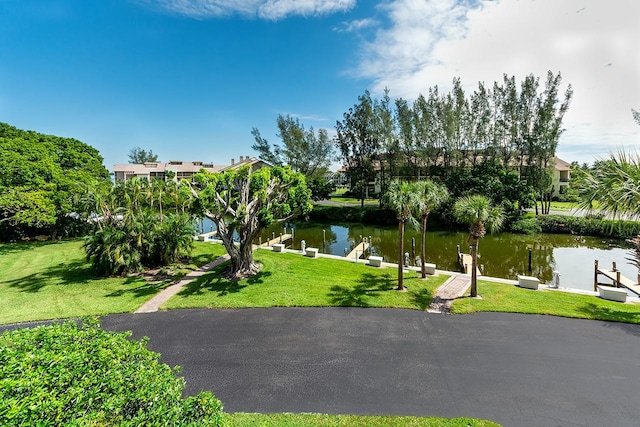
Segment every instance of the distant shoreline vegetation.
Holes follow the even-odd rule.
[[[583,217],[562,215],[540,215],[529,218],[523,218],[512,223],[506,231],[524,234],[546,233],[557,234],[570,234],[574,235],[626,239],[632,238],[640,234],[640,222],[634,221],[625,221],[606,219],[595,216],[587,216]],[[337,222],[360,223],[371,225],[392,226],[396,221],[395,216],[390,211],[374,206],[366,206],[362,208],[358,206],[337,206],[315,205],[313,209],[308,216],[309,220],[321,222]],[[430,217],[429,229],[433,231],[459,229],[464,229],[451,220],[447,220],[446,215],[441,212],[434,212]]]

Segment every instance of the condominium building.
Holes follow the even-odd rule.
[[[253,171],[263,167],[268,167],[269,165],[261,160],[247,156],[240,156],[238,163],[233,158],[230,165],[215,165],[209,162],[195,161],[186,161],[174,160],[167,162],[149,162],[142,164],[117,164],[113,167],[115,182],[130,180],[135,177],[149,180],[158,179],[166,179],[167,175],[173,175],[173,180],[189,179],[196,173],[203,169],[209,172],[221,172],[232,169],[235,169],[245,165],[250,165]]]

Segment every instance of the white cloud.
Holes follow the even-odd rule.
[[[337,32],[354,32],[370,27],[376,26],[378,23],[378,21],[369,18],[365,18],[365,19],[346,21],[341,22],[340,26],[335,27],[333,30]]]
[[[315,16],[347,11],[355,5],[356,0],[138,0],[139,2],[163,9],[170,12],[198,19],[233,15],[256,16],[263,19],[276,20],[285,18],[292,15],[309,16]]]
[[[624,0],[495,0],[466,1],[460,0],[392,0],[380,6],[388,15],[391,25],[378,31],[375,38],[365,45],[357,75],[374,80],[373,91],[379,94],[384,87],[390,87],[391,95],[412,99],[435,84],[447,89],[456,75],[472,91],[479,80],[491,85],[506,73],[520,80],[532,73],[544,79],[548,70],[562,73],[564,83],[573,85],[574,99],[564,121],[566,131],[560,142],[558,154],[567,153],[567,160],[593,161],[594,151],[601,150],[594,155],[604,155],[615,147],[640,143],[640,127],[633,122],[630,109],[640,107],[640,2]]]

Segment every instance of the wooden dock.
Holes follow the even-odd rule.
[[[350,259],[354,258],[352,259],[360,258],[364,255],[365,251],[369,248],[370,244],[367,242],[362,242],[356,246],[346,257],[346,258]]]
[[[209,232],[200,234],[197,236],[197,240],[202,241],[206,241],[212,239],[217,235],[217,231],[213,231]]]
[[[617,263],[613,262],[612,269],[605,269],[599,268],[598,264],[598,260],[595,260],[594,285],[594,291],[597,291],[598,281],[598,275],[603,275],[604,276],[613,282],[613,286],[618,287],[622,287],[626,288],[630,290],[635,294],[640,296],[640,283],[626,277],[622,276],[620,271],[616,268],[616,264]]]
[[[472,269],[472,259],[471,255],[459,252],[458,255],[458,259],[461,270],[466,274],[467,274],[471,275]],[[477,276],[481,276],[482,274],[479,268],[476,265],[476,274]]]
[[[274,238],[262,244],[262,246],[272,246],[273,244],[280,243],[284,243],[289,240],[293,238],[293,234],[281,234],[281,235]]]

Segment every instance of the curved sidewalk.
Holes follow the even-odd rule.
[[[229,255],[224,255],[186,275],[175,283],[166,288],[154,296],[134,312],[137,313],[144,313],[157,312],[160,306],[173,296],[177,294],[183,287],[205,274],[210,270],[230,259]]]

